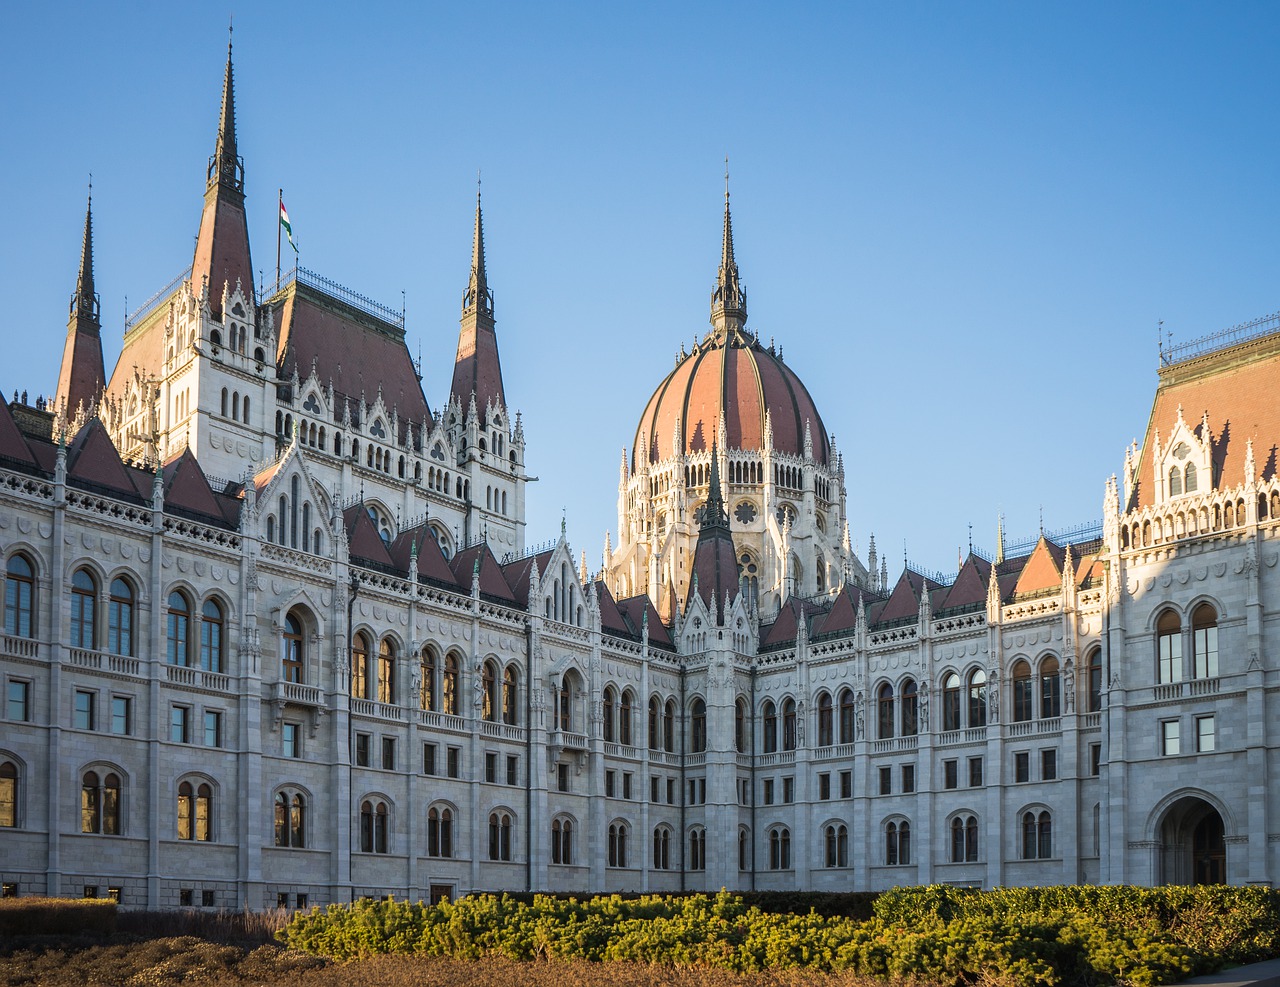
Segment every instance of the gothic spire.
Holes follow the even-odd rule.
[[[735,260],[728,180],[728,162],[726,157],[724,219],[722,245],[722,255],[717,278],[717,286],[712,295],[711,322],[718,329],[731,327],[741,329],[747,318],[746,295],[740,284],[738,267]]]
[[[468,286],[464,293],[458,345],[450,395],[457,397],[460,405],[473,395],[476,410],[482,417],[481,424],[486,424],[490,408],[506,408],[505,396],[494,319],[493,294],[487,283],[481,202],[479,189],[477,189],[472,255]]]
[[[243,193],[243,161],[239,158],[236,145],[232,45],[229,37],[223,88],[219,128],[214,156],[210,158],[207,176],[208,187],[222,183]]]
[[[713,443],[711,458],[711,468],[708,489],[708,495],[703,507],[700,519],[700,531],[711,527],[720,527],[729,530],[729,519],[722,495],[718,462],[719,458],[717,446]]]
[[[700,595],[713,614],[718,601],[726,596],[737,597],[739,578],[736,552],[730,528],[730,522],[721,493],[718,448],[713,444],[707,497],[699,516],[699,531],[692,564],[692,580],[685,604],[686,610],[695,595]],[[722,623],[724,615],[721,611],[716,622]]]
[[[485,261],[483,226],[480,188],[478,186],[477,194],[473,240],[473,249],[468,287],[463,297],[463,307],[464,315],[469,309],[476,308],[492,315],[493,309],[492,294],[488,288]]]
[[[105,376],[100,333],[100,304],[94,289],[92,240],[91,185],[84,226],[80,264],[76,287],[70,301],[66,340],[54,402],[56,408],[73,417],[81,407],[87,413],[94,412],[105,382]]]

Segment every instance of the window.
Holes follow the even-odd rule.
[[[564,763],[557,763],[557,790],[561,792],[566,792],[570,791],[569,784],[568,764]]]
[[[826,826],[824,832],[825,854],[825,866],[829,868],[848,867],[848,830],[844,824]]]
[[[1184,489],[1186,493],[1196,492],[1197,488],[1197,472],[1194,463],[1187,463],[1185,470],[1184,483]]]
[[[170,742],[185,744],[190,743],[190,718],[191,710],[189,706],[173,705],[171,709],[170,724]]]
[[[744,829],[740,829],[738,836],[738,867],[740,871],[745,871],[750,869],[751,865],[751,845],[749,833]]]
[[[616,772],[608,769],[605,773],[605,796],[610,798],[615,797],[615,788]]]
[[[375,799],[362,801],[360,812],[360,852],[371,853],[388,853],[388,808],[384,801]]]
[[[512,861],[512,817],[507,812],[499,811],[491,814],[489,818],[488,831],[489,840],[488,855],[490,860],[499,861]]]
[[[0,827],[16,827],[18,823],[18,772],[17,767],[12,761],[0,761]]]
[[[207,599],[202,608],[200,652],[200,665],[205,670],[218,673],[224,672],[224,628],[225,622],[222,607],[216,600]]]
[[[367,733],[356,733],[354,739],[354,760],[357,767],[370,767],[370,753],[371,735]]]
[[[201,903],[202,907],[214,907],[216,903],[215,891],[210,889],[204,889],[201,895]],[[249,400],[246,397],[246,406]]]
[[[130,735],[132,727],[131,697],[123,696],[112,696],[111,701],[111,733],[119,735]]]
[[[653,775],[650,780],[650,801],[657,804],[660,800],[660,779]]]
[[[177,839],[182,840],[208,841],[212,839],[211,827],[213,794],[211,786],[205,782],[195,785],[189,781],[182,781],[178,788],[177,811]]]
[[[890,822],[886,827],[886,843],[885,864],[890,865],[907,865],[911,864],[910,841],[910,824],[904,820],[899,822]]]
[[[1031,811],[1026,811],[1021,818],[1022,832],[1022,840],[1021,853],[1022,859],[1047,859],[1052,857],[1052,825],[1050,813],[1042,811],[1037,814]]]
[[[441,697],[442,711],[447,714],[458,715],[459,690],[459,661],[456,655],[450,653],[445,659],[441,685]]]
[[[80,730],[94,730],[96,723],[96,693],[84,690],[75,690],[73,708],[73,728]]]
[[[427,812],[427,855],[433,857],[440,857],[447,858],[452,857],[452,833],[453,811],[449,806],[432,806]]]
[[[11,721],[24,722],[28,720],[30,715],[30,682],[10,679],[7,684],[6,703],[6,718]]]
[[[1029,760],[1029,752],[1023,751],[1014,753],[1014,778],[1015,782],[1028,782],[1030,779]]]
[[[481,671],[481,715],[484,720],[496,722],[498,718],[498,689],[496,663],[490,658],[483,663]],[[568,729],[567,725],[562,725],[559,729]]]
[[[394,737],[383,737],[381,740],[381,766],[383,770],[395,770],[396,755],[395,757],[396,742]]]
[[[652,696],[649,701],[648,712],[648,745],[650,750],[660,750],[660,704],[657,696]]]
[[[969,787],[981,787],[983,784],[983,758],[979,756],[968,758],[969,783]]]
[[[282,725],[282,753],[284,757],[293,758],[301,758],[301,730],[299,724],[287,722]]]
[[[968,726],[972,728],[985,726],[987,721],[987,676],[984,670],[976,670],[969,676],[968,705]]]
[[[1165,610],[1158,618],[1156,628],[1158,670],[1157,681],[1162,684],[1179,682],[1182,678],[1182,640],[1180,619],[1177,613],[1171,610]]]
[[[514,786],[518,784],[518,767],[519,761],[517,756],[509,754],[506,758],[506,784],[509,786]],[[629,798],[629,784],[628,787],[628,796]],[[627,778],[629,782],[629,776]]]
[[[855,702],[854,695],[851,689],[846,688],[841,691],[839,698],[839,741],[841,745],[854,743],[855,738]]]
[[[670,869],[670,830],[664,826],[660,826],[654,829],[653,838],[653,856],[652,865],[654,869],[665,870]]]
[[[1042,662],[1040,672],[1041,696],[1041,718],[1055,718],[1061,716],[1061,677],[1059,673],[1059,664],[1056,658],[1049,657]]]
[[[690,831],[690,848],[688,869],[695,871],[706,870],[706,831],[700,828]]]
[[[1096,777],[1100,776],[1101,758],[1101,744],[1090,744],[1089,754],[1090,756],[1090,775]]]
[[[891,685],[884,683],[879,688],[877,695],[877,705],[878,739],[891,739],[894,735],[894,715],[893,690]]]
[[[217,748],[222,746],[222,712],[213,710],[204,710],[203,715],[204,746]]]
[[[285,682],[301,683],[304,679],[304,642],[302,625],[299,619],[293,612],[286,616],[284,631],[282,637],[282,674]]]
[[[396,658],[393,643],[388,639],[384,638],[380,643],[377,664],[377,670],[376,697],[378,702],[389,705],[396,703],[395,676]]]
[[[183,666],[190,665],[190,626],[191,614],[190,605],[183,593],[175,591],[169,595],[166,616],[166,656],[169,664]]]
[[[502,723],[514,726],[518,721],[517,710],[518,682],[518,674],[516,668],[512,665],[507,665],[503,672],[502,691]]]
[[[70,646],[79,649],[93,649],[97,648],[96,623],[97,585],[93,576],[86,569],[79,569],[73,574],[71,592],[70,637]]]
[[[822,747],[832,746],[834,738],[834,709],[831,695],[824,691],[818,698],[818,745]]]
[[[907,764],[901,766],[901,772],[902,792],[909,794],[915,792],[915,769],[914,765]]]
[[[286,790],[277,793],[274,802],[274,846],[284,848],[299,848],[306,846],[306,800],[300,792]]]
[[[437,768],[436,762],[437,752],[437,745],[432,743],[424,743],[423,748],[423,773],[426,775],[435,775]]]
[[[769,830],[769,865],[771,870],[791,870],[791,839],[789,829],[779,826]]]
[[[615,709],[616,705],[614,688],[609,686],[604,689],[602,704],[603,708],[602,734],[604,742],[615,742]]]
[[[1099,712],[1102,708],[1103,674],[1101,648],[1095,648],[1090,653],[1087,660],[1088,689],[1087,712]]]
[[[622,798],[630,801],[633,797],[632,782],[633,777],[631,773],[624,773],[622,777],[623,784],[622,789]]]
[[[1013,715],[1014,721],[1026,721],[1033,718],[1031,668],[1025,660],[1019,660],[1014,664],[1012,672],[1013,702]]]
[[[1215,719],[1213,715],[1195,717],[1196,735],[1196,752],[1213,752],[1216,748]]]
[[[1218,676],[1218,638],[1217,613],[1210,604],[1204,603],[1195,608],[1192,615],[1193,645],[1193,678],[1210,678]]]
[[[5,633],[12,636],[30,638],[34,636],[34,599],[35,579],[33,566],[25,556],[15,554],[7,561],[5,588]]]
[[[958,762],[954,759],[943,761],[944,788],[950,790],[958,787]]]
[[[573,848],[572,841],[573,825],[571,820],[563,818],[558,818],[552,821],[551,838],[552,843],[551,852],[551,860],[553,864],[569,865],[573,864]]]
[[[627,867],[627,827],[621,823],[614,823],[609,826],[608,837],[607,865],[610,867],[621,868]]]
[[[783,750],[795,750],[797,745],[797,716],[795,700],[788,698],[782,703],[783,737]]]
[[[830,800],[831,796],[831,777],[830,773],[819,773],[818,778],[819,800]]]
[[[975,815],[954,817],[950,823],[951,835],[951,862],[956,863],[978,861],[978,834],[977,821]]]
[[[634,696],[629,688],[623,692],[619,709],[617,734],[619,743],[630,746],[632,742],[632,721],[634,702]]]
[[[795,781],[794,777],[785,777],[783,780],[783,800],[784,804],[792,804],[795,800]]]
[[[352,637],[351,652],[351,697],[359,699],[369,699],[368,676],[369,645],[367,636],[362,632],[358,632]]]
[[[892,793],[892,768],[887,766],[879,768],[878,779],[879,777],[879,795],[888,795]]]
[[[497,779],[497,756],[496,752],[485,752],[485,779],[486,783],[496,783]]]
[[[1045,749],[1041,751],[1041,774],[1042,780],[1047,781],[1055,780],[1057,777],[1057,749]]]
[[[772,753],[777,751],[777,714],[776,707],[772,700],[766,700],[762,708],[762,748],[764,753]]]
[[[707,718],[706,705],[703,699],[695,698],[691,706],[691,730],[692,752],[697,753],[705,752],[707,743]]]
[[[663,738],[664,750],[669,753],[674,752],[675,748],[674,741],[674,730],[676,714],[676,707],[674,699],[669,699],[664,707],[663,726]]]
[[[117,835],[121,832],[120,823],[120,799],[121,783],[118,775],[112,772],[100,778],[96,771],[87,771],[82,779],[81,804],[81,832],[108,835]]]
[[[915,736],[918,731],[918,712],[919,708],[917,687],[914,680],[908,679],[903,686],[900,708],[901,730],[901,736]]]
[[[1165,756],[1171,756],[1180,754],[1180,724],[1178,720],[1166,720],[1161,722],[1161,754]]]
[[[770,805],[774,804],[774,788],[775,782],[771,779],[765,779],[763,782],[763,788],[762,801],[764,805]]]
[[[942,730],[946,732],[959,730],[961,725],[960,714],[961,710],[960,697],[961,684],[959,676],[953,672],[947,675],[944,679],[942,687]]]
[[[575,683],[571,672],[566,672],[562,680],[558,691],[557,714],[558,729],[562,731],[571,731],[573,727],[572,705],[573,691]]]

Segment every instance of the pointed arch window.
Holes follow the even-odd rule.
[[[97,583],[92,574],[86,569],[78,569],[73,575],[71,588],[70,645],[74,648],[90,650],[97,648],[96,621]]]
[[[367,637],[363,631],[356,633],[352,640],[351,653],[351,697],[365,700],[369,699],[369,663],[370,645]]]
[[[1178,496],[1182,494],[1183,490],[1183,478],[1179,467],[1175,465],[1170,469],[1169,476],[1169,496]]]
[[[570,672],[566,672],[562,678],[558,692],[558,728],[562,731],[571,731],[573,722],[572,713],[572,702],[573,680]]]
[[[960,699],[961,687],[960,676],[953,672],[945,676],[942,687],[942,728],[945,733],[961,729],[961,706]]]
[[[775,703],[771,700],[766,700],[762,708],[762,748],[764,753],[772,753],[777,751],[778,738],[777,733],[777,713]]]
[[[653,852],[652,867],[657,870],[665,870],[670,869],[670,830],[665,826],[657,826],[653,833]]]
[[[1023,814],[1021,821],[1022,836],[1021,859],[1052,859],[1052,823],[1050,813],[1044,810],[1038,813],[1028,811]]]
[[[200,656],[201,669],[218,673],[224,672],[224,636],[225,620],[221,605],[215,599],[207,599],[202,606]]]
[[[690,833],[688,870],[699,871],[706,869],[706,834],[705,829],[695,827]]]
[[[285,682],[303,683],[304,678],[304,667],[305,661],[303,627],[297,615],[291,612],[286,618],[284,631],[282,637],[282,674]]]
[[[456,654],[450,653],[445,657],[441,686],[441,703],[443,712],[452,715],[458,715],[459,689],[459,663]]]
[[[888,823],[885,832],[886,837],[885,856],[886,865],[909,865],[911,861],[911,831],[909,822],[902,821]]]
[[[362,801],[360,812],[360,830],[361,852],[384,854],[388,852],[388,806],[381,800],[376,799]]]
[[[488,856],[491,861],[512,861],[512,818],[510,814],[502,811],[495,811],[489,817],[488,831],[489,841]]]
[[[968,702],[968,726],[972,728],[985,726],[987,722],[987,676],[984,670],[979,669],[972,672],[969,677]]]
[[[9,559],[6,565],[5,596],[5,633],[11,636],[30,638],[34,636],[35,630],[34,609],[35,575],[31,562],[24,555],[16,554]]]
[[[791,870],[791,835],[788,828],[781,826],[770,828],[769,838],[770,870]]]
[[[380,644],[377,665],[377,699],[380,703],[389,705],[396,703],[395,674],[396,657],[393,642],[388,638],[383,638]]]
[[[1189,493],[1196,492],[1198,487],[1197,469],[1193,463],[1187,463],[1184,473],[1184,492]]]
[[[134,654],[133,632],[134,620],[134,592],[129,582],[122,578],[116,578],[111,582],[108,609],[108,650],[114,654],[130,656]]]
[[[422,650],[420,661],[420,708],[424,710],[435,710],[437,693],[435,683],[437,671],[437,659],[434,649],[427,647]]]
[[[695,698],[691,706],[691,728],[692,752],[697,753],[705,752],[707,747],[707,713],[705,701],[701,697]]]
[[[191,606],[182,592],[174,591],[169,595],[166,618],[166,634],[167,658],[169,664],[183,666],[190,665],[190,634]]]
[[[674,699],[668,699],[664,707],[663,724],[663,749],[669,753],[674,752],[675,748],[674,737],[675,733],[676,707]]]
[[[306,845],[307,808],[305,798],[300,792],[286,791],[277,792],[274,802],[274,846],[284,848],[300,848]]]
[[[660,723],[661,719],[660,702],[656,695],[650,698],[648,706],[648,746],[650,750],[660,750]]]
[[[502,723],[509,725],[515,725],[518,721],[517,708],[518,686],[518,672],[514,665],[509,664],[504,668],[502,683]]]
[[[1103,680],[1102,648],[1094,648],[1089,654],[1087,661],[1088,687],[1088,712],[1099,712],[1102,708]]]
[[[448,858],[452,857],[452,836],[453,812],[449,806],[432,806],[427,813],[427,855],[433,857]]]
[[[615,742],[615,710],[616,704],[613,686],[607,686],[604,691],[602,703],[603,707],[603,717],[602,724],[603,740],[607,743]]]
[[[832,745],[834,740],[834,715],[833,702],[830,693],[823,691],[818,698],[818,746],[827,747]]]
[[[839,742],[843,745],[853,743],[855,739],[855,700],[853,690],[846,688],[841,690],[839,697]]]
[[[482,710],[481,708],[482,719],[492,722],[496,722],[498,718],[497,668],[494,660],[490,659],[483,663],[481,673],[482,694],[481,698]]]
[[[918,731],[918,718],[919,702],[916,681],[909,679],[903,684],[900,711],[902,736],[915,736]]]
[[[735,701],[735,748],[738,753],[747,753],[746,745],[747,731],[747,711],[746,702],[740,698]]]
[[[1043,660],[1040,668],[1041,718],[1055,718],[1061,715],[1061,679],[1059,661],[1054,657],[1048,657]]]
[[[978,833],[976,816],[958,816],[952,819],[950,826],[951,840],[951,853],[950,858],[953,863],[973,862],[978,860]]]
[[[1216,610],[1211,604],[1203,603],[1195,608],[1192,615],[1193,659],[1193,677],[1198,679],[1217,677],[1219,673],[1218,650],[1218,619]]]
[[[894,737],[894,706],[893,687],[888,683],[884,683],[879,688],[877,696],[878,739],[890,739]]]
[[[628,830],[625,824],[619,823],[614,823],[609,826],[608,835],[607,866],[615,868],[624,868],[628,866],[627,859],[627,844]]]
[[[1181,622],[1177,613],[1172,610],[1165,610],[1158,618],[1156,626],[1158,673],[1158,682],[1162,684],[1178,682],[1182,680],[1182,635]]]
[[[573,863],[573,822],[566,818],[558,818],[552,821],[551,836],[552,840],[551,855],[552,864],[569,865]]]
[[[798,738],[797,725],[797,708],[794,699],[788,698],[782,702],[782,744],[783,750],[796,750]]]
[[[829,824],[824,831],[825,855],[825,867],[830,868],[843,868],[848,866],[848,828],[843,824]]]
[[[622,694],[618,718],[618,742],[629,747],[632,743],[632,720],[635,698],[630,689],[625,689]]]
[[[1013,721],[1027,721],[1033,719],[1033,690],[1030,665],[1024,660],[1019,660],[1014,664],[1012,672],[1013,706]]]

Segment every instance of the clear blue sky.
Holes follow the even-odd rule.
[[[470,243],[476,169],[483,169],[487,239],[508,398],[524,415],[529,446],[531,542],[557,535],[563,507],[572,544],[597,566],[605,528],[615,529],[618,464],[649,394],[671,367],[675,351],[705,331],[719,248],[723,158],[730,156],[738,260],[750,299],[750,327],[783,346],[845,452],[851,532],[862,553],[872,531],[898,572],[903,549],[922,566],[950,571],[973,522],[975,543],[991,550],[998,510],[1013,538],[1049,529],[1100,518],[1104,479],[1121,468],[1124,443],[1143,432],[1155,383],[1157,319],[1181,341],[1280,309],[1275,54],[1280,48],[1280,7],[1264,3],[567,4],[293,4],[234,10],[238,116],[256,267],[274,267],[275,190],[282,185],[306,266],[396,308],[406,292],[411,349],[422,347],[428,401],[438,410],[448,387]],[[0,296],[5,299],[2,390],[52,391],[76,269],[86,176],[93,171],[97,262],[108,370],[117,356],[124,314],[189,264],[216,124],[228,12],[206,4],[17,4],[6,12],[7,57],[0,63],[0,178],[7,202],[0,234]]]

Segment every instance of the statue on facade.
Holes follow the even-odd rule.
[[[855,713],[856,739],[863,739],[865,734],[865,697],[863,691],[858,691],[855,701]]]
[[[1075,708],[1075,677],[1074,664],[1072,660],[1068,659],[1065,664],[1063,676],[1064,680],[1065,708],[1067,712],[1074,712]]]

